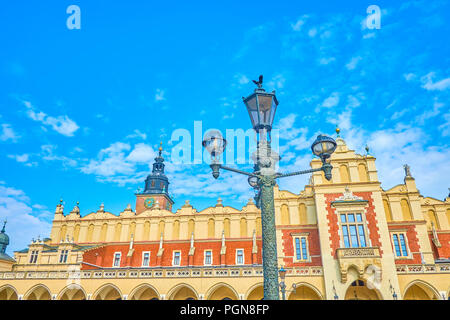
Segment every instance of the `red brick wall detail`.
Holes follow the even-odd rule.
[[[441,232],[437,233],[438,238],[441,245],[441,247],[440,248],[436,247],[432,240],[433,236],[431,232],[429,232],[429,237],[435,260],[436,259],[449,259],[450,257],[450,232],[444,232],[446,233]]]
[[[221,240],[213,242],[199,242],[195,243],[195,251],[194,255],[189,257],[190,241],[182,242],[167,242],[163,244],[164,252],[162,257],[157,257],[159,247],[159,243],[147,244],[134,243],[134,252],[131,258],[127,257],[129,247],[129,243],[109,245],[96,249],[89,250],[83,254],[83,261],[95,265],[102,267],[112,267],[113,263],[113,257],[115,252],[121,252],[121,263],[120,267],[142,267],[142,253],[145,251],[150,251],[150,267],[160,266],[164,266],[168,267],[172,266],[173,251],[181,250],[181,266],[186,266],[190,265],[197,266],[204,266],[204,250],[212,250],[213,265],[221,265],[220,253],[221,245]],[[227,248],[225,258],[226,265],[235,265],[236,253],[236,249],[244,249],[244,260],[246,265],[257,264],[262,264],[261,250],[262,244],[261,239],[257,240],[258,252],[255,257],[252,257],[252,251],[253,243],[251,238],[247,240],[226,242]],[[83,263],[82,270],[96,268]]]
[[[321,254],[318,229],[303,228],[299,227],[298,229],[282,229],[282,251],[285,258],[283,259],[284,265],[286,268],[301,266],[322,266]],[[307,238],[308,242],[308,252],[311,262],[294,262],[295,251],[293,239],[294,236],[291,234],[297,234],[299,233],[309,233]]]
[[[421,260],[420,249],[419,241],[417,237],[417,232],[414,225],[402,225],[396,224],[394,225],[388,225],[388,229],[391,231],[400,230],[398,229],[406,230],[406,234],[409,247],[408,249],[412,254],[412,259],[395,259],[395,263],[400,265],[403,264],[421,264]],[[392,242],[392,236],[391,239],[391,245],[393,253],[395,257],[395,250],[394,246]]]
[[[336,208],[332,207],[331,204],[335,199],[343,195],[340,193],[332,193],[328,194],[324,194],[325,198],[328,224],[329,236],[332,257],[336,257],[336,251],[340,246],[339,226],[338,219],[336,212]],[[368,203],[365,207],[365,214],[367,223],[367,227],[372,246],[380,247],[380,254],[382,257],[383,253],[381,246],[379,231],[378,222],[374,208],[372,194],[371,192],[354,192],[354,196],[362,197],[363,199],[368,201]]]

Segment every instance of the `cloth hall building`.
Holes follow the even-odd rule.
[[[223,204],[220,198],[214,206],[198,211],[188,202],[175,212],[171,209],[174,202],[169,195],[169,181],[164,172],[164,161],[160,150],[142,192],[136,193],[135,210],[129,205],[118,216],[106,211],[102,204],[97,212],[81,215],[78,204],[68,213],[61,203],[57,205],[49,238],[33,240],[26,249],[14,253],[14,258],[4,253],[9,241],[4,225],[0,235],[0,299],[38,300],[43,299],[63,300],[172,299],[209,299],[258,300],[263,298],[262,242],[260,211],[251,200],[239,210]],[[348,299],[435,299],[448,299],[450,291],[450,196],[443,201],[421,195],[407,165],[404,181],[388,190],[383,190],[378,179],[375,158],[370,155],[360,155],[349,149],[342,138],[337,137],[337,151],[330,157],[333,168],[331,181],[327,181],[321,171],[312,173],[309,184],[297,194],[274,186],[278,263],[286,269],[286,298],[291,300]],[[313,159],[310,168],[321,168],[320,159]]]

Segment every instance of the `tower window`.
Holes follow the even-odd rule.
[[[60,256],[59,263],[66,263],[67,261],[68,254],[68,250],[62,250]]]
[[[37,262],[38,255],[39,251],[35,250],[31,251],[30,259],[30,263],[34,264],[35,263]]]

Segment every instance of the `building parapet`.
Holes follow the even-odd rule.
[[[396,266],[396,270],[398,274],[413,274],[434,273],[450,273],[450,263],[448,264],[442,264],[420,265],[416,265],[418,264],[410,265],[398,265]]]
[[[92,279],[141,278],[176,278],[217,277],[223,278],[226,277],[263,277],[263,271],[262,266],[243,266],[241,267],[196,267],[188,268],[184,267],[176,268],[138,268],[116,269],[86,270],[60,271],[28,271],[6,272],[0,272],[0,280],[38,279]],[[287,277],[305,276],[323,276],[323,271],[322,267],[296,267],[288,270]]]

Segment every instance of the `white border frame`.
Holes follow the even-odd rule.
[[[390,237],[392,249],[393,251],[394,259],[397,260],[413,259],[414,258],[411,251],[409,244],[409,241],[407,235],[407,230],[391,230],[390,233]],[[393,238],[394,233],[398,235],[403,234],[405,238],[405,244],[408,252],[408,256],[397,256],[393,239]],[[398,237],[398,239],[401,252],[402,251],[400,239],[400,237]]]
[[[172,253],[172,266],[181,266],[181,251],[179,250],[174,250]],[[174,264],[175,257],[175,253],[179,253],[179,264],[177,265]]]
[[[245,265],[245,250],[242,248],[237,248],[235,252],[235,264],[238,265]],[[241,250],[242,250],[243,263],[238,263],[238,251]]]
[[[204,255],[203,264],[206,266],[212,266],[213,264],[213,251],[210,249],[205,249],[203,253]],[[211,262],[210,264],[206,264],[206,252],[210,252],[211,254]]]
[[[151,252],[149,251],[143,251],[142,254],[141,266],[144,267],[149,267],[150,265],[150,260]],[[144,255],[147,254],[148,252],[148,265],[144,265],[143,262],[144,264]]]
[[[121,260],[122,252],[114,252],[112,266],[114,268],[120,268],[121,262]],[[116,255],[119,254],[119,265],[117,266],[115,266]]]
[[[298,263],[305,262],[303,263],[310,262],[311,262],[311,257],[309,247],[308,235],[302,235],[298,234],[292,236],[293,246],[293,261],[294,263]],[[305,260],[301,258],[302,259],[297,259],[296,252],[296,246],[295,239],[298,238],[299,238],[300,241],[300,245],[301,257],[303,257],[301,245],[301,239],[304,238],[305,238],[306,244],[306,249],[307,257],[309,257]]]

